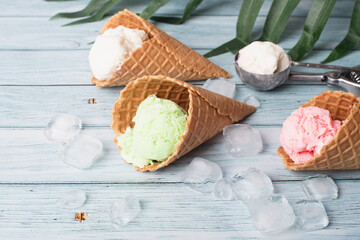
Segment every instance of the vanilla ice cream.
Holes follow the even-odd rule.
[[[115,70],[119,70],[124,61],[131,55],[131,53],[141,46],[144,41],[148,40],[148,36],[143,30],[126,28],[127,27],[119,26],[117,28],[111,29],[106,30],[103,34],[97,37],[90,51],[89,56],[89,61],[92,73],[96,79],[100,80],[104,80],[109,78],[113,76]]]
[[[271,74],[283,71],[289,66],[290,62],[288,57],[284,50],[279,46],[271,42],[266,42],[256,41],[243,48],[239,52],[239,57],[237,61],[238,66],[245,71],[257,74]]]

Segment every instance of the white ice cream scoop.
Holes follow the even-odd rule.
[[[283,84],[287,79],[304,81],[309,80],[319,80],[333,86],[339,86],[356,95],[360,97],[360,65],[352,68],[332,65],[318,64],[306,63],[291,61],[291,58],[287,55],[289,62],[289,66],[282,71],[271,74],[258,74],[249,72],[243,69],[238,65],[237,60],[242,57],[239,52],[235,56],[234,61],[236,72],[240,79],[247,85],[255,89],[265,91],[271,90]],[[321,74],[311,73],[304,73],[290,72],[292,66],[300,66],[304,67],[328,69],[335,70],[339,71],[332,71]]]
[[[144,41],[148,40],[148,36],[143,30],[127,28],[123,26],[119,26],[116,28],[111,28],[107,30],[102,34],[97,37],[90,51],[89,56],[89,61],[92,73],[99,80],[105,80],[112,77],[114,74],[115,70],[119,70],[126,59],[128,59],[133,52],[140,47]]]

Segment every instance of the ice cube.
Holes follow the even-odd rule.
[[[74,189],[69,192],[57,202],[57,206],[63,208],[72,209],[80,207],[85,203],[86,199],[86,194],[83,190],[79,189]]]
[[[209,79],[204,83],[203,88],[204,88],[211,91],[225,96],[231,98],[233,98],[235,94],[236,84],[226,79],[222,78],[217,78],[219,79]]]
[[[187,185],[188,187],[197,192],[204,193],[211,193],[214,187],[214,183],[218,180],[222,178],[222,171],[219,165],[211,161],[207,160],[203,158],[195,157],[192,161],[182,174],[181,181]]]
[[[263,145],[262,140],[260,133],[257,129],[253,128],[249,125],[243,124],[234,124],[225,127],[223,131],[223,135],[225,139],[225,147],[227,151],[231,156],[235,157],[239,157],[247,155],[254,155],[258,153],[262,150]]]
[[[296,216],[296,224],[292,227],[296,230],[307,231],[319,230],[325,228],[329,224],[329,220],[325,209],[323,205],[320,201],[314,200],[301,200],[296,202],[293,206],[294,211]]]
[[[100,155],[102,151],[103,146],[101,141],[93,137],[83,134],[75,136],[70,142],[66,143],[64,147],[60,153],[60,158],[67,164],[73,167],[81,169],[86,169],[91,167],[95,161]]]
[[[302,186],[305,193],[310,199],[319,200],[324,200],[337,199],[338,195],[338,188],[333,179],[329,177],[326,175],[320,174],[316,174],[318,175],[311,176],[304,179],[303,182]]]
[[[53,116],[45,129],[44,133],[46,138],[51,141],[60,142],[64,143],[76,135],[78,135],[80,131],[82,126],[82,122],[81,119],[75,116],[68,114],[60,114]]]
[[[261,105],[259,101],[250,93],[246,96],[245,96],[244,100],[244,104],[245,102],[246,104],[254,106],[254,107],[259,108]]]
[[[124,226],[135,219],[139,214],[141,211],[141,209],[139,201],[135,196],[129,195],[130,196],[125,196],[124,198],[116,200],[114,204],[110,207],[109,213],[111,221],[118,226]]]
[[[258,230],[264,233],[271,234],[279,233],[289,229],[295,222],[296,217],[293,209],[285,197],[280,195],[275,194],[273,195],[269,195],[258,198],[253,199],[247,205],[253,221],[255,225]]]
[[[250,168],[241,174],[235,175],[232,180],[233,181],[232,186],[234,192],[238,200],[242,200],[245,204],[251,199],[259,198],[260,196],[264,196],[273,195],[274,189],[271,179],[262,171],[256,168]]]
[[[215,183],[213,193],[214,196],[219,199],[230,200],[234,200],[235,198],[235,196],[232,187],[232,180],[227,178],[222,178]]]

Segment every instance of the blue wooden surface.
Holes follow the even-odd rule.
[[[264,238],[253,226],[246,207],[240,202],[216,200],[211,196],[197,194],[187,189],[180,181],[180,174],[195,156],[201,156],[218,163],[222,168],[225,176],[229,177],[251,166],[262,168],[275,183],[275,191],[286,196],[291,203],[306,197],[301,188],[301,179],[316,172],[291,172],[286,170],[276,153],[282,123],[291,112],[313,96],[331,88],[315,81],[305,84],[289,82],[284,86],[271,92],[257,92],[246,87],[235,76],[232,53],[210,59],[231,73],[237,86],[235,99],[242,101],[247,94],[251,93],[259,99],[262,105],[255,114],[243,121],[260,129],[264,143],[264,151],[258,155],[234,159],[225,153],[223,138],[220,134],[166,168],[153,173],[143,173],[135,171],[121,160],[120,155],[113,142],[113,133],[110,127],[112,106],[122,87],[102,89],[90,85],[91,76],[87,60],[89,42],[93,41],[105,21],[64,28],[59,26],[68,20],[48,21],[49,17],[60,11],[74,11],[82,8],[88,1],[55,2],[16,0],[0,2],[0,39],[0,238],[49,238],[70,239],[75,238],[110,239],[243,239]],[[242,1],[227,1],[205,0],[192,18],[183,25],[177,26],[157,24],[162,29],[202,54],[234,37],[237,15]],[[84,132],[102,139],[105,148],[103,157],[90,170],[78,170],[63,164],[58,157],[59,144],[47,142],[42,132],[50,117],[57,112],[67,112],[80,116],[84,123]],[[359,171],[330,171],[325,173],[334,178],[339,187],[340,195],[338,200],[324,202],[331,223],[326,229],[295,236],[277,236],[272,238],[325,239],[359,239],[360,205],[360,184]],[[337,1],[331,18],[314,50],[305,60],[311,62],[320,62],[343,37],[347,30],[354,0]],[[113,228],[107,214],[108,208],[115,199],[131,193],[140,199],[143,210],[135,221],[120,229]],[[280,45],[288,50],[297,42],[312,0],[303,0],[296,9],[280,41]],[[75,210],[66,210],[58,208],[55,201],[74,187],[87,191],[88,199],[84,206]],[[186,1],[173,1],[158,11],[160,15],[180,15]],[[358,47],[344,58],[333,63],[346,66],[359,65],[360,51]],[[259,35],[271,2],[266,0],[254,27],[254,37]],[[121,2],[118,6],[139,12],[146,6],[142,0]],[[76,211],[86,211],[89,215],[87,222],[79,223],[73,219]],[[98,104],[88,104],[89,98],[97,98]],[[196,81],[197,86],[204,81]]]

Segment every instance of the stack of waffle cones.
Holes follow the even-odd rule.
[[[143,171],[154,171],[166,166],[217,134],[226,126],[242,119],[256,110],[256,108],[196,86],[171,78],[163,76],[146,76],[131,82],[122,90],[119,98],[115,103],[113,110],[113,119],[112,128],[115,132],[115,142],[117,145],[117,137],[125,132],[127,127],[134,127],[132,120],[136,113],[138,105],[149,96],[154,94],[160,98],[172,100],[184,109],[188,114],[185,133],[181,136],[174,152],[165,161],[150,165],[141,168],[134,166],[136,170]]]
[[[120,69],[116,70],[111,78],[104,80],[99,80],[93,77],[91,81],[100,87],[107,87],[125,85],[129,82],[144,76],[157,75],[162,75],[185,81],[192,80],[199,80],[222,77],[228,78],[232,76],[224,70],[202,56],[177,40],[167,34],[157,27],[128,10],[124,10],[113,16],[105,24],[101,32],[102,33],[110,28],[115,28],[121,25],[128,28],[143,30],[148,34],[149,40],[143,42],[142,46],[131,53],[130,57],[121,65]]]
[[[284,165],[290,170],[341,170],[360,169],[360,99],[351,93],[347,93],[340,91],[325,91],[320,95],[313,98],[308,102],[301,106],[302,107],[316,106],[328,110],[333,120],[339,120],[344,122],[336,134],[334,138],[329,141],[321,150],[319,155],[314,156],[311,160],[303,164],[295,164],[281,146],[278,150],[278,154],[283,158]]]

